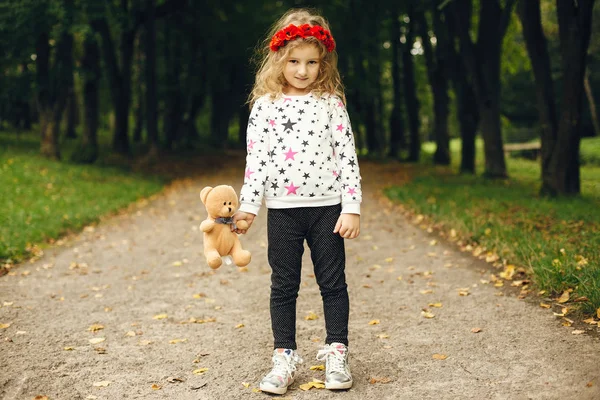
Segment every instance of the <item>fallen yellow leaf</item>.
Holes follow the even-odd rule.
[[[261,392],[262,391],[258,388],[254,388],[253,387],[252,392],[257,393]]]
[[[164,319],[168,318],[168,315],[165,313],[161,314],[160,314],[153,316],[153,319],[158,320]]]
[[[102,342],[105,341],[105,338],[93,338],[89,340],[89,343],[93,344],[97,344]]]
[[[438,360],[443,360],[447,359],[448,356],[443,354],[441,354],[435,353],[437,354],[433,354],[432,358]]]
[[[198,299],[206,297],[207,296],[203,293],[195,293],[197,294],[193,294],[193,298]]]
[[[422,310],[421,315],[425,318],[431,319],[435,317],[436,316],[432,313],[428,311],[423,311]]]
[[[385,262],[391,263],[393,261],[393,257],[389,257],[385,259]]]
[[[2,323],[4,324],[0,324],[0,329],[5,329],[11,326],[11,323]]]
[[[433,293],[433,290],[429,289],[425,290],[420,290],[420,293],[423,294],[429,294]]]
[[[367,324],[372,325],[376,325],[380,323],[380,320],[379,319],[375,319],[368,322],[370,323]]]
[[[175,344],[183,342],[185,342],[188,340],[186,339],[174,339],[169,341],[170,344]]]
[[[562,304],[568,301],[570,297],[570,295],[569,291],[564,291],[561,296],[557,299],[557,302]]]
[[[399,281],[403,279],[402,276],[398,276],[397,279],[398,281],[399,279]]]
[[[136,335],[137,334],[133,331],[129,331],[124,335],[130,337],[135,337]]]
[[[178,266],[182,266],[184,264],[180,261],[176,261],[172,263],[172,265],[178,267]]]
[[[381,339],[385,339],[389,338],[389,335],[384,333],[380,334],[377,337]]]
[[[236,329],[243,328],[245,325],[241,323],[235,326]]]
[[[43,395],[38,395],[34,397],[34,400],[49,400],[49,398],[47,396]]]
[[[242,382],[242,384],[245,388],[249,388],[250,384],[251,383],[246,382]]]
[[[314,320],[318,319],[318,315],[315,314],[315,313],[311,311],[306,317],[305,315],[305,320]]]
[[[88,331],[95,332],[104,329],[104,326],[99,324],[92,324],[88,329]]]
[[[594,325],[598,323],[598,321],[597,321],[592,317],[589,318],[582,321],[587,324],[591,324]]]
[[[540,307],[548,309],[552,306],[550,304],[542,303],[540,303]]]
[[[65,352],[66,351],[71,351],[75,349],[72,347],[64,347]]]
[[[310,370],[317,370],[321,371],[325,370],[325,366],[323,365],[315,365],[310,367]]]
[[[299,388],[302,390],[306,391],[312,389],[310,388],[324,389],[325,387],[324,382],[317,379],[314,380],[305,384],[299,385]]]
[[[443,306],[441,302],[440,304],[439,302],[437,303],[429,303],[430,308],[431,307],[440,308]]]
[[[160,390],[162,387],[157,384],[154,384],[151,386],[152,390]]]
[[[198,375],[200,375],[208,371],[210,369],[206,368],[200,368],[195,370],[194,369],[193,374]]]
[[[584,333],[586,331],[582,330],[573,330],[571,333],[574,335],[579,335]]]
[[[139,344],[143,346],[149,345],[153,343],[153,341],[149,340],[140,340]]]
[[[106,387],[108,386],[113,382],[109,381],[101,381],[99,382],[95,382],[94,381],[93,386],[98,387]]]

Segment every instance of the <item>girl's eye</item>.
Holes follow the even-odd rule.
[[[295,63],[293,64],[297,63],[297,60],[289,60],[290,63]]]
[[[315,61],[310,61],[310,64],[316,64],[319,62]]]

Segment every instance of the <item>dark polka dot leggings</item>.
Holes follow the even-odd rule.
[[[293,208],[287,209],[268,209],[268,260],[272,270],[271,281],[270,311],[274,341],[274,348],[283,348],[296,349],[296,302],[301,280],[301,265],[305,238],[310,249],[316,280],[319,286],[323,302],[327,336],[326,343],[340,342],[348,345],[348,329],[349,301],[345,276],[345,258],[344,239],[333,231],[341,211],[341,204],[331,206]]]

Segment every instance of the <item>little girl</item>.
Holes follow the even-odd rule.
[[[297,365],[303,361],[296,351],[296,301],[301,279],[301,262],[305,239],[310,249],[315,275],[323,300],[327,336],[325,345],[316,358],[326,362],[326,389],[348,389],[353,383],[348,364],[348,325],[349,303],[345,274],[344,238],[353,239],[359,235],[361,194],[360,177],[353,135],[345,105],[345,98],[338,70],[334,39],[324,18],[304,10],[291,10],[277,22],[267,40],[263,57],[250,98],[252,108],[247,129],[247,154],[244,184],[240,193],[240,210],[234,217],[234,221],[245,220],[250,226],[258,213],[264,198],[268,212],[268,260],[272,270],[271,283],[270,309],[274,339],[273,368],[260,382],[260,390],[282,395],[293,382]]]

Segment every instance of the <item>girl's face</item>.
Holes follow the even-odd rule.
[[[283,74],[288,84],[284,90],[285,94],[290,95],[303,95],[309,92],[309,86],[315,82],[319,74],[320,58],[318,49],[314,44],[310,44],[293,48],[285,62]]]

